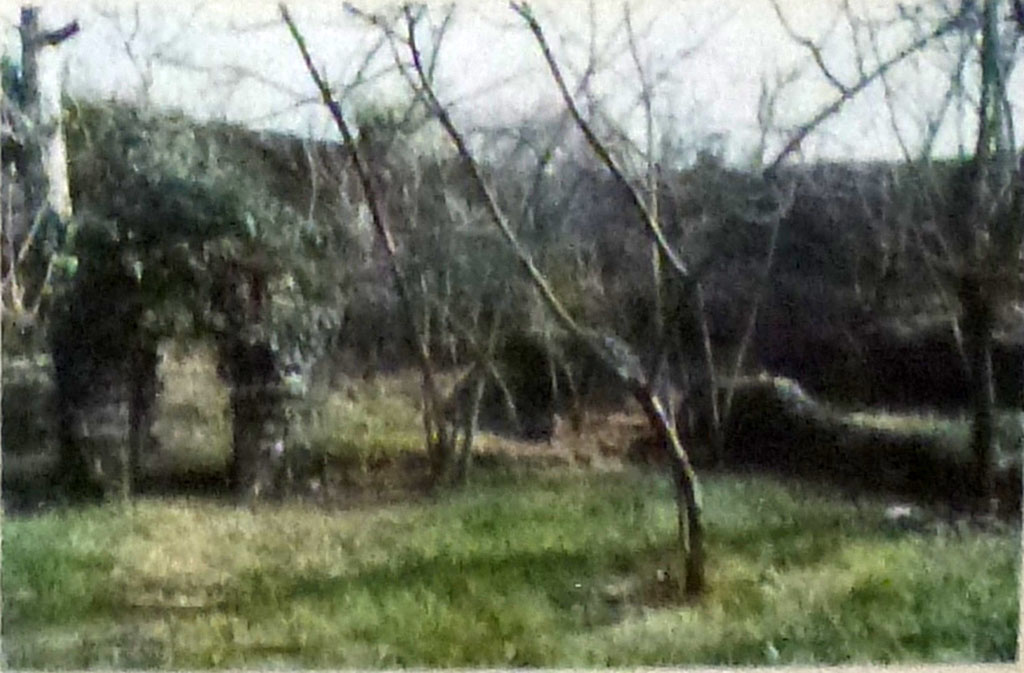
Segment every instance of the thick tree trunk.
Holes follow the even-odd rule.
[[[991,339],[990,334],[980,339],[972,358],[972,395],[974,399],[974,413],[971,436],[972,452],[974,459],[974,491],[980,505],[984,506],[992,494],[991,474],[992,468],[994,431],[993,430],[993,413],[994,401],[992,380]]]
[[[0,437],[2,437],[3,416],[2,411],[3,385],[3,331],[2,327],[5,309],[2,288],[0,286]],[[0,208],[0,246],[6,241],[8,224],[5,216],[7,208]],[[5,186],[3,178],[4,171],[3,150],[3,140],[2,133],[0,133],[0,195],[3,195]],[[0,105],[2,105],[4,98],[3,76],[0,72]],[[0,440],[0,476],[3,472],[3,449],[2,440]],[[2,270],[5,251],[0,251],[0,282],[3,277]],[[3,517],[3,510],[2,485],[0,485],[0,521]],[[5,200],[0,196],[0,202]]]
[[[90,384],[97,379],[96,370],[87,359],[92,350],[87,343],[79,342],[78,321],[68,319],[62,314],[54,320],[49,334],[54,373],[54,406],[58,447],[58,458],[54,476],[54,487],[71,498],[96,494],[95,486],[89,476],[89,467],[83,449],[82,433],[83,427],[83,410],[92,392]]]
[[[242,392],[233,390],[230,396],[230,407],[232,415],[232,456],[229,477],[229,486],[234,493],[242,497],[254,490],[258,473],[258,444],[259,434],[254,428],[256,421],[250,411],[251,404]]]
[[[18,255],[32,254],[33,272],[26,281],[25,304],[34,312],[43,298],[50,278],[55,242],[54,222],[60,228],[71,226],[71,203],[68,179],[67,156],[61,120],[61,83],[55,55],[44,47],[58,44],[79,31],[76,22],[55,31],[46,32],[41,29],[40,7],[25,6],[21,10],[22,73],[25,96],[25,115],[32,125],[24,140],[23,159],[19,168],[24,176],[27,211],[33,224],[25,244],[29,248]]]
[[[975,508],[985,507],[992,492],[991,473],[994,434],[993,430],[994,394],[992,359],[992,333],[994,325],[994,315],[990,300],[981,284],[973,277],[968,276],[961,281],[960,294],[963,315],[962,322],[966,340],[970,372],[970,393],[973,415],[971,446],[973,465],[970,481]]]

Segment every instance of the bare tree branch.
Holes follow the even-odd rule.
[[[462,135],[454,125],[448,112],[439,102],[425,71],[417,44],[415,18],[409,7],[404,9],[408,35],[408,44],[420,85],[420,92],[454,144],[473,185],[484,204],[489,218],[498,228],[545,303],[562,325],[612,370],[641,406],[654,431],[665,446],[671,460],[676,482],[680,537],[686,552],[686,591],[694,596],[705,588],[704,554],[701,494],[695,472],[662,400],[652,391],[648,378],[635,354],[618,339],[582,328],[567,311],[535,264],[529,252],[522,246],[491,191],[483,179],[477,164]]]
[[[779,5],[777,0],[769,0],[778,19],[784,30],[792,40],[810,52],[814,61],[825,78],[843,95],[848,95],[849,87],[843,84],[834,74],[825,62],[820,48],[814,41],[797,33],[788,21]]]
[[[600,160],[608,169],[617,183],[625,189],[633,207],[640,215],[647,230],[677,276],[685,283],[691,282],[690,273],[686,265],[667,240],[658,222],[654,219],[637,190],[625,177],[618,165],[598,138],[587,121],[582,116],[566,85],[560,69],[549,47],[541,27],[525,3],[513,2],[509,5],[526,22],[538,43],[566,106],[590,146]]]
[[[424,419],[427,435],[428,446],[435,461],[435,477],[442,477],[441,471],[448,467],[439,463],[449,457],[441,455],[450,449],[443,416],[443,407],[434,375],[428,346],[416,322],[413,304],[407,280],[397,261],[397,253],[394,240],[381,209],[381,201],[369,172],[341,110],[328,85],[314,64],[304,39],[291,17],[286,6],[282,3],[278,6],[281,16],[300,51],[304,63],[336,125],[350,154],[352,162],[362,187],[375,229],[386,251],[390,270],[416,350],[423,378],[424,404]],[[432,431],[437,433],[436,443],[431,435]]]
[[[554,293],[545,277],[536,266],[531,255],[519,241],[510,224],[497,206],[496,200],[480,174],[476,162],[468,158],[472,156],[464,139],[452,121],[448,111],[440,102],[435,95],[420,58],[415,36],[415,22],[411,12],[406,8],[406,18],[409,32],[408,41],[419,82],[418,90],[455,144],[458,152],[470,174],[471,180],[481,197],[489,216],[498,226],[503,236],[555,315],[562,324],[573,333],[582,333],[582,329],[571,316]]]
[[[929,33],[913,41],[899,50],[893,56],[877,65],[875,69],[823,107],[807,122],[799,127],[765,170],[765,174],[770,176],[775,173],[787,157],[799,148],[805,138],[842,108],[846,103],[895,66],[937,39],[958,28],[962,18],[962,12],[944,21]]]
[[[80,26],[77,20],[75,20],[58,29],[44,33],[39,38],[42,43],[48,46],[54,46],[70,38],[79,32]]]
[[[429,65],[427,71],[429,79],[433,82],[436,69],[439,59],[439,54],[443,39],[451,24],[454,15],[455,5],[449,5],[446,9],[440,26],[434,33],[432,40],[433,47],[428,59]]]

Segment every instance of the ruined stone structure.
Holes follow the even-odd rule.
[[[155,329],[145,323],[145,312],[160,309],[146,304],[137,280],[116,266],[99,261],[81,268],[63,308],[53,317],[51,344],[54,366],[61,482],[73,492],[118,491],[127,496],[140,475],[140,460],[150,441],[158,386],[158,348],[161,340],[189,336],[170,329]],[[261,316],[258,301],[237,306],[223,298],[245,296],[255,278],[243,276],[237,269],[226,275],[234,285],[213,293],[214,304],[190,326],[193,334],[212,336],[220,362],[219,371],[231,389],[230,400],[233,428],[233,457],[228,478],[232,490],[243,497],[258,496],[270,489],[279,452],[272,450],[287,435],[286,412],[289,396],[282,382],[286,364],[265,339],[253,339],[249,333]]]

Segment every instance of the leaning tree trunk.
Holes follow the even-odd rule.
[[[971,448],[973,463],[970,481],[971,493],[975,507],[983,507],[992,493],[991,474],[994,434],[993,430],[994,394],[992,359],[992,333],[994,325],[994,313],[987,293],[976,278],[968,276],[961,280],[960,297],[969,363],[970,396],[973,414],[971,437]]]
[[[698,479],[693,467],[662,401],[652,394],[649,387],[638,385],[633,387],[633,395],[643,409],[650,425],[655,431],[659,440],[666,449],[671,463],[676,494],[680,544],[685,551],[685,593],[692,597],[700,595],[706,586],[705,569],[704,534],[702,520],[702,501]]]
[[[348,149],[368,207],[375,232],[385,251],[389,269],[407,326],[421,372],[423,397],[423,419],[432,478],[436,485],[448,480],[455,462],[455,448],[444,418],[444,407],[431,358],[426,324],[422,329],[417,322],[408,279],[399,261],[394,239],[384,215],[383,203],[365,157],[354,137],[330,88],[314,64],[305,41],[283,2],[279,7],[280,14],[300,52],[307,70]]]
[[[457,410],[457,414],[465,414],[460,420],[457,416],[457,423],[462,426],[462,441],[459,450],[458,460],[454,477],[454,482],[464,485],[469,481],[469,473],[472,460],[472,452],[473,444],[478,427],[479,415],[487,381],[487,373],[481,366],[473,385],[468,408]],[[457,430],[453,435],[457,436]]]
[[[435,115],[456,147],[472,183],[486,208],[489,218],[496,227],[544,302],[560,324],[599,358],[602,364],[614,372],[624,387],[628,389],[643,409],[655,433],[663,442],[672,464],[680,512],[680,524],[686,523],[685,529],[680,531],[686,558],[686,593],[692,596],[700,594],[705,588],[703,532],[701,521],[701,501],[697,476],[661,400],[655,395],[638,359],[632,351],[613,338],[600,337],[578,325],[555,294],[546,278],[536,266],[531,255],[522,245],[481,174],[477,163],[446,109],[439,101],[423,68],[416,42],[412,14],[406,8],[406,21],[410,24],[409,46],[422,91]],[[682,269],[686,268],[666,241],[657,222],[652,219],[635,191],[622,176],[572,102],[537,23],[525,11],[524,15],[541,45],[571,112],[579,127],[620,183],[625,185],[638,212],[642,214],[646,227],[656,241],[659,249],[673,268]]]
[[[585,343],[631,392],[644,410],[658,437],[662,439],[672,462],[680,511],[680,523],[687,524],[681,534],[686,550],[686,591],[693,596],[702,592],[705,587],[703,534],[699,485],[686,452],[660,400],[654,395],[635,354],[622,348],[614,339],[602,338],[579,326],[566,310],[511,227],[492,192],[484,182],[477,164],[464,139],[455,126],[447,110],[437,98],[424,70],[415,38],[415,30],[410,30],[408,44],[426,101],[453,142],[469,174],[469,178],[483,201],[489,217],[519,261],[524,271],[560,324],[571,334]],[[313,64],[305,42],[283,3],[280,7],[281,14],[299,48],[308,70],[320,92],[324,103],[332,115],[348,146],[355,147],[339,106],[328,87]],[[390,232],[377,211],[372,182],[368,180],[358,152],[353,152],[353,162],[364,184],[374,222],[389,254],[393,275],[408,316],[413,316],[404,288],[403,275],[396,264]],[[659,248],[673,266],[683,268],[682,263],[665,241],[658,224],[646,217],[646,223],[657,239]],[[410,8],[406,8],[406,19],[412,29],[414,21]],[[641,212],[646,215],[647,211],[631,192]],[[593,136],[583,122],[584,131]],[[573,115],[579,120],[578,111]],[[539,36],[539,27],[534,23]]]
[[[469,480],[469,473],[472,461],[473,443],[478,430],[479,418],[489,376],[494,376],[497,386],[504,387],[503,379],[499,376],[493,358],[502,320],[502,309],[498,307],[495,311],[490,327],[485,346],[481,349],[470,335],[467,344],[478,361],[474,367],[476,378],[471,388],[468,406],[460,404],[458,387],[453,394],[455,420],[452,436],[453,447],[458,444],[458,431],[463,431],[461,447],[457,447],[459,452],[453,478],[454,484],[465,485]],[[513,421],[518,425],[515,409],[509,393],[507,399],[511,407]]]

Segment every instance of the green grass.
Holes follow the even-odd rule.
[[[344,391],[335,391],[320,395],[313,394],[309,404],[311,408],[295,426],[293,431],[297,436],[305,435],[304,439],[315,449],[333,457],[364,462],[375,458],[392,457],[403,453],[423,451],[424,439],[421,415],[417,405],[419,398],[418,388],[410,389],[410,377],[379,377],[372,382],[363,382]]]
[[[165,350],[159,373],[163,385],[157,398],[156,415],[153,432],[159,441],[164,455],[179,469],[215,470],[224,468],[230,458],[232,435],[230,416],[228,386],[217,377],[215,356],[209,347],[197,346],[187,349],[173,346]]]
[[[6,664],[21,668],[108,666],[182,668],[240,667],[559,666],[810,663],[1010,660],[1016,652],[1020,532],[1006,528],[984,532],[938,526],[931,533],[900,533],[884,522],[882,501],[842,501],[805,486],[751,477],[708,476],[705,486],[710,591],[699,605],[684,605],[673,578],[679,577],[673,498],[664,478],[638,472],[591,473],[567,468],[533,472],[512,462],[478,473],[472,488],[406,504],[328,511],[297,503],[244,509],[199,499],[144,500],[129,508],[113,504],[7,520],[3,532],[3,632]],[[376,458],[423,451],[415,380],[409,376],[380,378],[321,396],[296,428],[305,442],[336,457],[365,464]],[[157,431],[170,466],[209,469],[223,464],[231,450],[226,388],[216,378],[209,352],[174,353],[165,361]],[[852,425],[949,435],[959,430],[954,420],[856,416]]]
[[[295,504],[249,510],[195,500],[144,501],[129,509],[112,505],[6,521],[4,528],[3,603],[4,648],[9,666],[35,668],[100,666],[202,668],[212,667],[581,666],[660,664],[735,664],[1010,660],[1016,653],[1019,533],[940,530],[927,534],[897,533],[884,525],[882,503],[835,501],[808,489],[757,478],[710,477],[705,486],[710,592],[700,605],[683,605],[669,582],[658,582],[659,568],[677,577],[673,498],[663,478],[635,472],[596,474],[567,470],[539,473],[513,470],[435,500],[363,510],[329,512]]]

